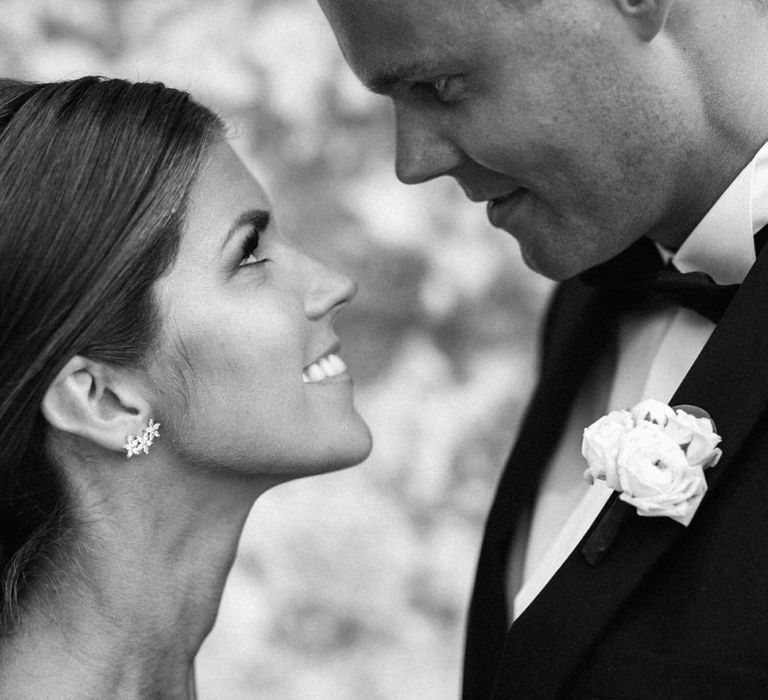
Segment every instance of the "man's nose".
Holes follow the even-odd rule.
[[[353,299],[357,291],[357,283],[345,274],[332,269],[325,264],[313,258],[306,257],[304,263],[304,278],[307,282],[304,298],[305,313],[310,320],[318,320],[329,314],[334,315]]]
[[[406,184],[417,184],[447,174],[462,163],[464,159],[463,152],[441,132],[437,125],[433,125],[418,116],[400,109],[396,115],[396,157],[395,168],[398,179]]]

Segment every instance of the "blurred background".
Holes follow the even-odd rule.
[[[188,91],[227,119],[233,144],[271,194],[282,231],[316,256],[352,274],[361,283],[358,298],[337,322],[345,357],[355,377],[357,406],[372,428],[376,443],[371,457],[358,468],[279,486],[257,501],[245,530],[216,625],[197,661],[200,700],[446,700],[458,696],[465,615],[486,511],[534,379],[538,323],[550,285],[524,267],[513,239],[488,225],[483,206],[469,203],[451,179],[406,188],[393,175],[393,118],[388,100],[366,93],[345,65],[315,0],[0,0],[0,75],[39,80],[65,79],[95,73],[137,80],[159,80]]]

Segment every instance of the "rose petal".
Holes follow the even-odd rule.
[[[612,412],[597,421],[584,430],[582,445],[582,454],[587,460],[589,467],[584,477],[591,483],[596,479],[604,479],[611,485],[617,482],[616,475],[616,457],[618,453],[620,439],[623,434],[634,427],[630,412],[621,410]]]
[[[664,426],[669,419],[674,417],[674,412],[668,405],[653,399],[647,399],[637,404],[631,409],[631,413],[636,425],[644,421],[653,423]]]

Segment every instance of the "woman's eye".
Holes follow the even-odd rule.
[[[260,255],[258,250],[260,234],[259,230],[253,229],[243,243],[242,249],[243,253],[238,267],[244,267],[252,265],[261,264],[269,261],[269,259]]]
[[[240,263],[240,267],[266,262],[267,258],[260,258],[255,251],[253,251],[244,256]]]

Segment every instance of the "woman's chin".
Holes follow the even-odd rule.
[[[354,449],[350,451],[350,461],[344,466],[354,466],[361,463],[369,457],[373,447],[373,438],[370,430],[367,424],[361,419],[361,427],[354,443]]]
[[[358,465],[368,458],[372,450],[373,444],[373,439],[368,425],[358,416],[354,423],[349,426],[332,445],[327,446],[325,455],[315,462],[315,468],[302,475],[320,474],[344,469]]]
[[[370,455],[373,445],[373,439],[369,427],[359,416],[357,421],[345,431],[342,439],[335,449],[330,450],[323,471],[333,471],[348,468],[360,464]]]

